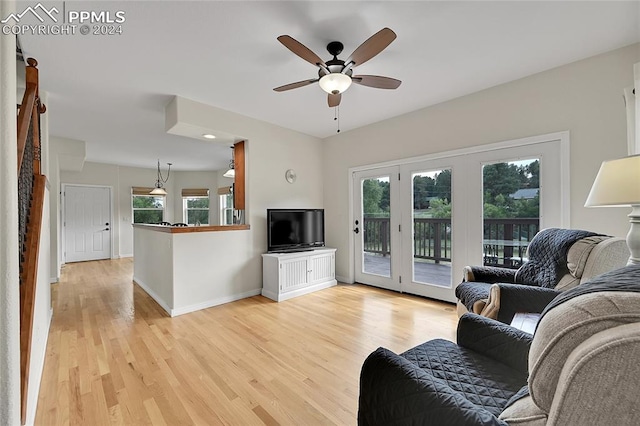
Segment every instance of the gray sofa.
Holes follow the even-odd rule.
[[[640,362],[640,265],[632,265],[606,273],[559,295],[545,309],[533,336],[497,321],[469,313],[462,316],[459,324],[457,344],[443,339],[432,340],[398,355],[384,348],[377,349],[364,362],[361,373],[358,419],[359,425],[400,425],[415,424],[439,426],[504,425],[538,426],[609,425],[631,426],[640,424]]]
[[[465,267],[463,281],[456,289],[459,316],[466,312],[471,312],[510,324],[515,312],[531,312],[540,313],[548,303],[560,293],[575,287],[601,274],[624,266],[630,256],[625,239],[596,234],[588,231],[553,228],[541,230],[533,239],[528,248],[528,260],[517,270],[496,267],[470,266]]]

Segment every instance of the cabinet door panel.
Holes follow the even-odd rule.
[[[280,292],[286,292],[301,287],[306,286],[308,282],[308,258],[306,257],[282,261],[280,265]]]
[[[335,264],[333,258],[334,256],[332,252],[331,254],[327,254],[310,257],[310,262],[309,283],[313,284],[326,281],[334,278],[335,274],[334,266]]]

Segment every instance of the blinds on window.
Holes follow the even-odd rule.
[[[150,195],[150,192],[155,188],[151,187],[138,187],[134,186],[130,189],[132,190],[132,195]]]
[[[182,197],[208,197],[209,195],[209,189],[203,188],[195,188],[193,189],[182,189]]]
[[[226,195],[231,193],[232,191],[232,187],[230,186],[224,186],[226,187],[222,187],[218,188],[218,195]]]

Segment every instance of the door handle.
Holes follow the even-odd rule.
[[[354,231],[357,235],[359,233],[359,229],[357,226],[354,230]]]
[[[111,228],[106,228],[102,231],[109,231],[110,229]]]

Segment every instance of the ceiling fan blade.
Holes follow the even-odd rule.
[[[319,66],[320,64],[324,65],[324,61],[316,54],[304,45],[293,38],[287,35],[282,35],[277,38],[278,42],[279,41],[292,52],[306,61],[314,65]]]
[[[382,89],[395,89],[399,87],[401,83],[401,81],[393,78],[381,76],[369,75],[357,75],[352,77],[352,81],[358,84],[370,87]]]
[[[396,34],[389,28],[383,28],[360,45],[351,55],[345,63],[353,61],[357,67],[374,57],[386,48],[396,38]]]
[[[335,107],[339,105],[341,101],[341,94],[339,93],[335,94],[328,94],[328,106],[331,107]]]
[[[288,84],[278,87],[274,88],[273,90],[277,92],[281,92],[297,88],[306,86],[314,83],[318,81],[318,79],[314,79],[310,80],[305,80],[292,83]]]

